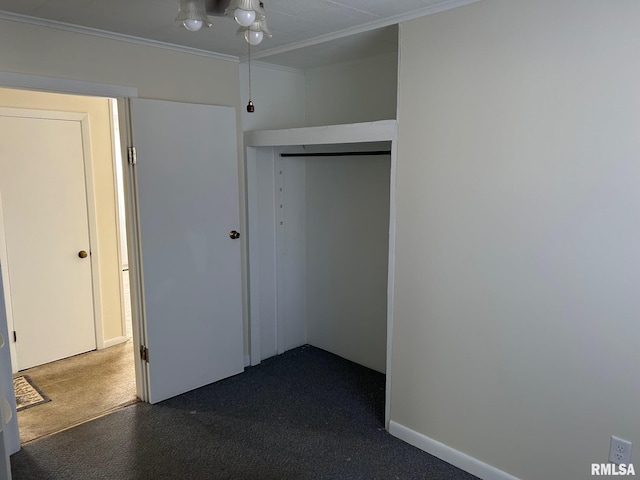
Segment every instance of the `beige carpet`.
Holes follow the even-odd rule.
[[[29,375],[52,401],[17,412],[21,442],[25,443],[100,416],[120,407],[137,401],[132,340],[109,348],[72,357],[22,371],[18,375]]]

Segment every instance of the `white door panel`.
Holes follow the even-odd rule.
[[[149,350],[148,377],[150,402],[154,403],[241,372],[244,368],[240,242],[229,237],[230,230],[239,230],[239,196],[235,108],[201,105],[132,98],[131,109],[133,139],[137,152],[137,198],[143,273],[146,344]]]
[[[41,117],[37,110],[25,111],[24,116],[0,115],[0,129],[2,140],[0,151],[0,191],[2,202],[13,321],[18,340],[15,344],[19,370],[89,351],[96,348],[91,261],[89,257],[82,259],[78,256],[79,250],[90,251],[85,175],[83,135],[83,124],[79,115],[61,113]]]

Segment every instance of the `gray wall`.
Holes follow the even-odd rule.
[[[635,1],[563,0],[516,1],[489,0],[401,24],[397,219],[391,420],[522,479],[583,479],[589,476],[591,463],[607,462],[610,435],[614,434],[640,445],[639,384],[637,373],[640,362],[640,252],[640,97],[637,90],[640,83],[640,3]]]

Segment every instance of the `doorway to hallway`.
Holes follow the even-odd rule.
[[[90,158],[94,175],[86,175],[87,182],[93,182],[86,194],[94,194],[98,219],[97,234],[100,248],[88,252],[90,258],[98,255],[100,260],[100,284],[102,288],[98,289],[103,328],[96,328],[96,342],[90,352],[35,366],[22,366],[17,362],[15,348],[12,360],[15,376],[26,374],[51,398],[51,402],[19,411],[17,416],[23,443],[80,423],[137,400],[133,346],[128,278],[124,209],[118,206],[124,202],[123,195],[120,143],[117,134],[118,121],[115,115],[116,102],[102,98],[7,89],[0,89],[0,106],[27,109],[35,111],[84,111],[88,108],[92,128],[86,141],[92,148]],[[5,296],[8,313],[11,308],[12,289],[7,288]],[[23,188],[37,198],[37,193],[27,180]],[[28,269],[38,266],[28,262],[23,266],[24,274],[29,275]],[[31,292],[39,299],[44,293],[40,290]],[[48,242],[48,235],[39,235],[42,242]],[[43,139],[34,138],[33,142],[48,143]],[[63,191],[66,182],[58,182]],[[47,341],[48,335],[40,335]],[[99,132],[93,129],[97,124]]]

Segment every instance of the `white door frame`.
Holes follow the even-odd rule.
[[[85,113],[17,108],[0,107],[0,115],[19,118],[31,118],[74,121],[80,122],[83,146],[84,181],[85,185],[88,225],[89,247],[91,252],[98,252],[97,235],[97,217],[93,181],[93,169],[91,152],[88,115]],[[5,287],[5,297],[8,328],[9,333],[15,330],[11,293],[12,290],[8,267],[8,254],[6,246],[6,236],[2,206],[0,201],[0,263],[7,267],[3,270],[3,280]],[[91,253],[89,257],[91,266],[94,324],[96,345],[103,345],[103,327],[101,307],[100,279],[98,255]],[[9,340],[13,373],[17,372],[18,359],[15,342]]]
[[[255,213],[258,209],[257,186],[257,147],[275,147],[305,145],[321,145],[391,141],[390,194],[387,308],[386,384],[385,413],[385,428],[389,430],[391,401],[391,374],[394,288],[395,250],[397,146],[397,120],[386,120],[374,122],[340,125],[246,132],[244,136],[247,188],[248,232],[258,231],[257,219]],[[250,319],[250,354],[251,366],[261,362],[260,333],[260,274],[257,268],[265,264],[255,259],[256,239],[250,238],[249,251]],[[278,311],[278,291],[270,301]],[[273,278],[277,277],[277,270],[269,274]],[[275,182],[273,186],[275,193],[276,187]],[[275,262],[270,263],[275,267]]]
[[[146,318],[146,305],[143,286],[144,278],[140,233],[139,211],[137,177],[137,171],[128,159],[128,155],[135,155],[129,152],[128,146],[133,144],[132,139],[132,127],[130,114],[131,108],[129,99],[133,97],[117,98],[120,127],[120,145],[123,156],[123,183],[125,202],[129,273],[130,281],[130,292],[132,323],[134,342],[135,367],[137,395],[142,401],[149,402],[150,394],[148,363],[136,354],[142,347],[144,341],[147,337],[146,326],[144,319]]]
[[[125,234],[124,242],[127,242],[126,233],[128,228],[121,228],[122,217],[121,212],[121,208],[127,209],[125,199],[120,200],[120,189],[122,186],[123,194],[126,187],[126,173],[124,166],[122,140],[122,136],[119,130],[120,128],[119,116],[125,114],[125,110],[119,110],[118,99],[109,98],[110,122],[111,130],[114,135],[111,146],[112,150],[112,158],[117,163],[120,159],[120,175],[118,172],[118,166],[116,163],[113,173],[113,179],[115,194],[116,230],[116,235],[118,239],[117,248],[117,255],[120,267],[119,286],[121,294],[124,292],[123,275],[122,273],[123,257],[122,235]],[[121,326],[123,335],[119,338],[115,338],[103,343],[103,348],[107,348],[122,343],[126,342],[126,310],[125,302],[121,300]],[[114,124],[117,117],[119,125]],[[125,213],[125,220],[129,216]],[[126,244],[124,248],[129,248]]]

